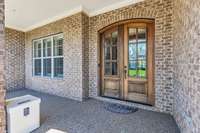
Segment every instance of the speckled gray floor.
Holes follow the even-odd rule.
[[[175,122],[171,116],[165,114],[148,111],[139,109],[137,112],[130,114],[118,114],[110,112],[104,109],[102,102],[91,99],[81,103],[77,101],[67,99],[38,92],[27,90],[16,91],[8,92],[6,97],[9,98],[30,94],[41,98],[42,102],[41,103],[41,127],[32,133],[44,133],[52,129],[56,129],[62,131],[66,133],[180,133]]]

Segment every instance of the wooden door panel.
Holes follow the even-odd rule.
[[[120,79],[115,80],[114,78],[114,80],[110,79],[105,79],[104,82],[104,96],[116,98],[120,98]]]
[[[128,93],[128,97],[127,100],[132,101],[144,103],[148,103],[147,96],[143,94],[135,93]]]
[[[147,93],[147,88],[146,83],[131,82],[129,80],[128,85],[128,93],[137,93],[146,95]]]

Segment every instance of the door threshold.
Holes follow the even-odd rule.
[[[113,99],[119,101],[131,103],[139,104],[149,106],[153,107],[152,106],[152,105],[147,103],[139,102],[135,101],[127,100],[120,99],[107,96],[99,96],[103,98]]]

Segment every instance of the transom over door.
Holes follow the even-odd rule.
[[[101,88],[101,95],[104,96],[124,100],[143,103],[153,105],[154,103],[154,64],[153,57],[154,29],[154,25],[153,21],[149,20],[150,21],[140,22],[140,21],[125,23],[118,25],[102,32],[101,35],[101,78],[100,76],[101,82],[100,84]]]

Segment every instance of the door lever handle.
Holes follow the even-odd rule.
[[[127,78],[127,66],[124,66],[124,72],[125,76],[123,77]]]

